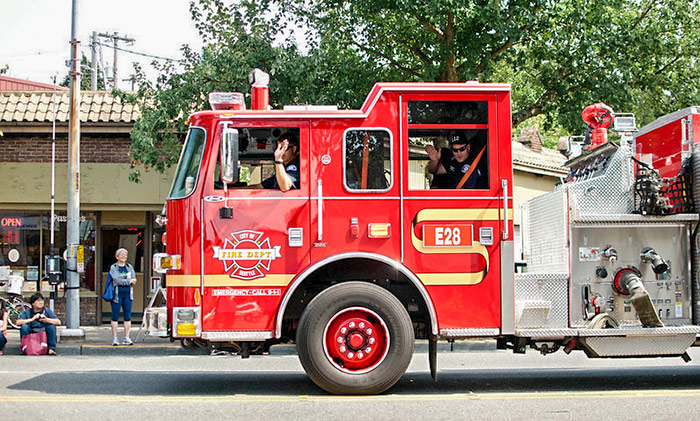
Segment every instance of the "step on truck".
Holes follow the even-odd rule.
[[[154,270],[164,274],[164,302],[146,309],[147,332],[191,345],[195,343],[241,355],[264,354],[277,343],[295,343],[302,366],[318,386],[332,393],[369,394],[385,391],[400,379],[411,361],[416,339],[428,340],[430,372],[437,379],[437,341],[476,338],[496,339],[497,347],[523,354],[529,347],[542,353],[583,351],[590,357],[684,357],[699,333],[698,289],[690,266],[699,253],[693,239],[698,220],[687,191],[668,193],[669,176],[660,177],[658,165],[673,166],[673,178],[692,154],[693,139],[700,142],[700,119],[693,112],[685,116],[683,141],[645,140],[628,127],[619,145],[607,142],[596,126],[589,152],[568,162],[572,172],[553,192],[534,199],[522,208],[528,273],[515,273],[513,210],[510,85],[485,83],[376,83],[360,110],[341,110],[333,106],[302,105],[271,109],[268,103],[268,75],[257,69],[252,73],[251,110],[240,93],[211,93],[211,109],[190,115],[188,131],[162,220],[166,227],[166,252],[154,255]],[[607,121],[614,117],[603,112],[587,117]],[[688,203],[676,206],[678,194]]]

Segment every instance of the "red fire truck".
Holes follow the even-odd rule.
[[[266,353],[273,344],[294,341],[303,367],[318,386],[333,393],[380,393],[395,384],[410,364],[416,339],[428,339],[431,372],[435,378],[437,341],[470,338],[496,338],[499,348],[523,352],[529,346],[546,354],[559,349],[584,351],[591,357],[630,356],[683,356],[700,331],[691,314],[690,236],[698,215],[647,216],[622,206],[622,196],[602,192],[630,167],[632,155],[628,148],[607,143],[572,165],[572,173],[594,164],[596,175],[572,177],[553,193],[527,207],[529,274],[514,274],[510,86],[505,84],[461,83],[376,83],[360,110],[341,110],[331,106],[286,106],[281,110],[268,107],[267,75],[257,69],[252,74],[252,109],[246,109],[242,93],[211,93],[212,109],[189,116],[189,129],[166,207],[167,252],[154,255],[154,269],[165,274],[167,305],[149,307],[145,313],[148,333],[247,355]],[[432,188],[425,145],[446,146],[455,135],[467,143],[472,165],[484,165],[480,183],[471,189]],[[281,168],[294,175],[295,187],[287,191],[266,187]],[[296,139],[287,146],[297,157],[289,162],[273,157],[279,138]],[[468,164],[456,171],[468,172]]]

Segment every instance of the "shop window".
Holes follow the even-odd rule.
[[[48,293],[48,284],[36,284],[43,276],[43,256],[50,254],[50,226],[49,212],[0,212],[0,283],[8,281],[9,276],[20,277],[24,285],[24,292],[31,293],[38,289]],[[84,246],[83,251],[84,260],[82,264],[84,270],[80,275],[80,283],[82,287],[94,291],[95,213],[82,213],[79,225],[80,244]],[[66,248],[66,216],[57,214],[54,217],[54,249],[56,254],[63,255]]]
[[[389,189],[392,183],[391,170],[391,136],[389,131],[384,129],[352,129],[345,132],[344,139],[344,180],[345,188],[350,191],[385,191]]]
[[[79,239],[80,243],[83,247],[83,271],[79,273],[80,285],[87,290],[95,291],[95,238],[96,214],[92,212],[82,212],[79,221]],[[65,214],[55,214],[54,219],[54,244],[56,253],[60,255],[64,255],[66,249],[67,217]],[[43,225],[44,232],[43,239],[43,254],[46,255],[50,253],[50,224],[48,218],[48,214],[44,214]]]

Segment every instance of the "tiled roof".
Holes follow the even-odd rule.
[[[19,122],[51,122],[53,118],[53,112],[52,91],[0,91],[0,123]],[[139,116],[138,107],[131,104],[123,104],[119,99],[104,91],[86,91],[81,93],[81,113],[80,117],[81,123],[133,123]],[[60,123],[69,121],[70,92],[56,92],[56,121]]]
[[[519,142],[513,140],[512,145],[512,158],[514,166],[520,165],[532,168],[565,174],[568,173],[568,169],[561,166],[567,159],[563,154],[556,150],[546,148],[542,148],[541,152],[535,152],[526,146]]]

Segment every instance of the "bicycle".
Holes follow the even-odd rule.
[[[8,324],[15,329],[19,329],[19,327],[16,323],[16,321],[23,312],[31,308],[31,305],[25,302],[18,296],[14,296],[10,299],[0,296],[0,300],[4,303],[6,308],[8,312]]]

